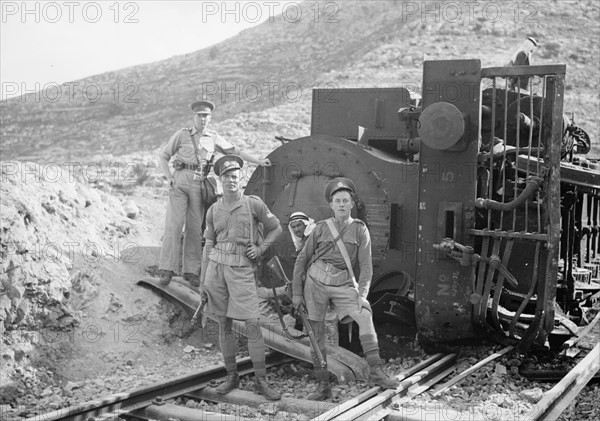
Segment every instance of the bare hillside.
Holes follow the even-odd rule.
[[[219,106],[216,122],[234,119],[235,123],[226,123],[222,128],[233,140],[255,144],[257,135],[296,134],[309,119],[311,87],[334,83],[336,87],[420,85],[424,53],[431,59],[480,58],[484,66],[500,65],[507,62],[514,48],[526,36],[534,36],[542,43],[534,58],[536,64],[564,63],[568,65],[565,109],[575,112],[576,119],[594,139],[598,138],[599,27],[600,9],[596,1],[556,1],[515,3],[485,1],[448,5],[438,2],[367,1],[321,2],[317,15],[314,1],[302,3],[302,18],[294,22],[278,17],[210,48],[153,63],[106,73],[79,81],[61,90],[27,95],[1,104],[2,159],[35,160],[39,161],[85,159],[98,153],[116,156],[153,149],[164,143],[176,128],[189,124],[188,104],[202,95],[214,100]],[[265,125],[251,121],[257,112],[267,112]],[[277,144],[260,144],[259,150],[269,149]],[[276,124],[282,109],[285,124]]]

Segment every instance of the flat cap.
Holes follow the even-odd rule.
[[[215,162],[214,167],[214,171],[217,176],[220,176],[228,171],[242,169],[244,164],[243,160],[240,156],[231,154],[229,155],[225,155],[220,158]]]
[[[326,186],[325,193],[325,197],[328,202],[332,201],[331,200],[331,196],[336,192],[341,190],[345,190],[349,191],[354,194],[355,190],[355,186],[351,179],[342,177],[338,177],[330,181]]]
[[[190,106],[192,110],[196,113],[200,112],[201,110],[209,108],[208,109],[212,112],[215,108],[215,104],[209,101],[195,101]]]

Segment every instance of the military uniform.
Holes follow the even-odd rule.
[[[223,184],[223,198],[219,199],[208,211],[204,236],[206,240],[202,270],[201,294],[206,294],[208,300],[205,311],[215,317],[219,324],[219,342],[227,374],[226,380],[215,389],[218,394],[227,394],[239,385],[236,360],[236,342],[232,326],[235,319],[244,321],[248,338],[248,351],[255,371],[254,392],[262,395],[269,400],[281,400],[281,393],[268,385],[266,378],[265,345],[259,320],[259,301],[253,263],[249,258],[255,259],[267,249],[263,247],[274,242],[281,232],[279,221],[259,198],[254,196],[244,196],[240,189],[240,171],[243,167],[243,158],[233,155],[226,155],[215,162],[215,174],[219,175]],[[267,233],[263,244],[259,245],[256,241],[259,237],[259,222]]]
[[[183,273],[190,273],[197,274],[200,268],[202,251],[201,241],[202,237],[202,227],[205,209],[201,202],[200,189],[200,177],[193,172],[200,170],[191,137],[198,143],[198,154],[202,165],[206,164],[213,154],[226,154],[233,153],[236,147],[213,131],[207,129],[202,136],[195,128],[190,129],[184,128],[175,133],[160,153],[160,157],[168,161],[174,158],[173,162],[175,170],[173,174],[174,184],[170,190],[159,262],[159,269],[175,272],[179,272],[179,261],[181,253],[181,233],[185,226],[183,250]]]
[[[295,267],[293,286],[294,295],[302,295],[302,279],[297,275],[303,272],[310,258],[315,254],[321,256],[311,264],[306,273],[306,279],[304,287],[304,294],[309,320],[324,320],[330,298],[333,303],[339,319],[343,319],[356,309],[359,296],[366,298],[368,293],[373,271],[372,267],[371,244],[370,236],[366,225],[360,220],[354,219],[346,229],[336,226],[348,251],[355,273],[360,272],[358,284],[354,283],[350,276],[343,257],[325,221],[320,221],[308,238],[304,247],[298,256]]]
[[[216,243],[210,252],[205,281],[205,285],[208,301],[206,309],[207,313],[239,320],[259,318],[259,306],[256,288],[253,262],[246,257],[245,252],[250,240],[250,218],[246,204],[248,200],[255,223],[253,223],[254,239],[259,237],[258,222],[262,223],[265,231],[271,231],[279,226],[279,219],[272,214],[262,200],[255,196],[243,196],[230,210],[220,198],[208,211],[204,237]]]
[[[326,349],[324,341],[326,313],[331,300],[337,315],[342,322],[355,320],[359,326],[359,337],[370,371],[370,382],[388,389],[397,387],[397,381],[390,379],[382,369],[382,361],[379,354],[379,346],[372,318],[372,312],[367,297],[373,273],[370,234],[364,222],[350,217],[350,212],[354,205],[355,186],[351,180],[341,177],[330,181],[326,187],[325,196],[334,211],[335,217],[318,223],[306,242],[296,261],[293,279],[293,305],[299,306],[303,298],[308,314],[308,319],[316,335],[318,345],[322,355],[326,358]],[[308,400],[323,400],[332,396],[327,370],[322,368],[313,354],[314,373],[319,383],[316,390],[308,396]],[[353,274],[358,277],[358,282],[351,275],[340,248],[346,248]],[[340,203],[332,196],[339,191],[349,192],[350,200],[343,196],[339,196]],[[329,224],[333,224],[337,233],[330,229]],[[338,237],[343,244],[338,247]],[[306,273],[304,285],[303,278]]]

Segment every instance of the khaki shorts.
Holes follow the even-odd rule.
[[[215,316],[223,317],[224,316],[237,320],[259,319],[259,305],[258,301],[257,290],[253,268],[249,266],[230,266],[214,262],[209,260],[206,272],[205,283],[205,287],[208,297],[208,301],[206,307],[206,312]]]
[[[304,296],[309,320],[318,321],[325,320],[330,299],[339,319],[341,320],[350,314],[359,310],[359,295],[353,281],[350,279],[347,271],[326,271],[320,261],[310,266],[307,272],[306,280],[304,290]]]

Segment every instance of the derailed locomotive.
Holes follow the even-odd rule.
[[[259,195],[282,222],[294,211],[304,211],[316,220],[330,217],[330,209],[322,198],[326,182],[340,175],[356,181],[357,203],[353,212],[368,225],[372,240],[374,274],[369,297],[374,309],[404,323],[415,323],[421,343],[433,343],[468,339],[484,334],[518,345],[522,351],[534,345],[559,344],[573,334],[582,315],[581,303],[600,291],[598,280],[599,252],[598,217],[600,205],[600,172],[595,163],[580,159],[576,166],[573,152],[589,151],[590,140],[586,133],[572,124],[563,114],[564,65],[481,68],[480,60],[425,61],[421,99],[412,98],[405,88],[321,89],[313,91],[311,135],[286,142],[268,156],[274,166],[257,168],[248,183],[245,193]],[[276,249],[280,254],[294,247],[286,238]]]

